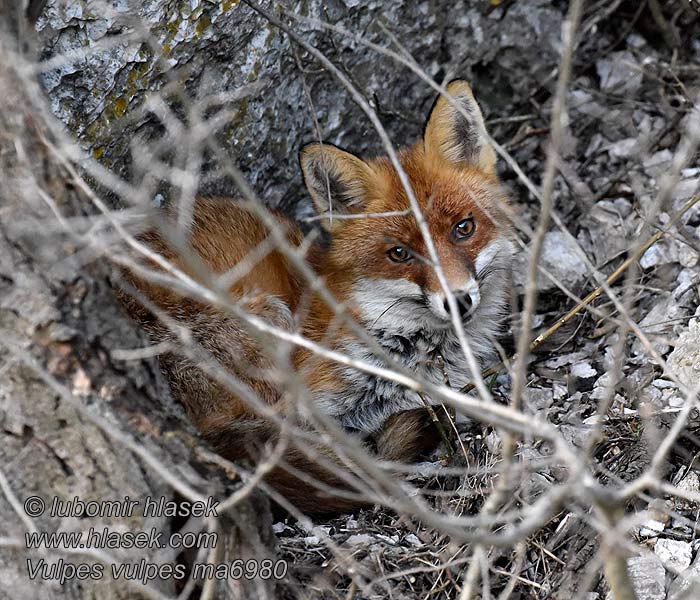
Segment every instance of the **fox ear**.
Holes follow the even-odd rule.
[[[490,174],[495,174],[496,154],[484,136],[485,128],[482,113],[467,82],[462,80],[456,80],[447,85],[446,91],[453,100],[449,100],[444,95],[440,95],[430,113],[423,136],[426,156],[458,166],[474,166]]]
[[[371,172],[369,165],[355,155],[328,144],[313,143],[304,147],[300,153],[300,161],[305,183],[319,214],[347,213],[361,207],[363,202]]]

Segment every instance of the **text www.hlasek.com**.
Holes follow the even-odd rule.
[[[89,549],[93,548],[112,549],[180,548],[184,549],[197,548],[212,548],[216,547],[218,539],[216,532],[201,532],[197,533],[189,532],[174,532],[166,540],[162,531],[158,531],[155,527],[147,531],[134,532],[130,531],[121,532],[113,531],[106,527],[100,530],[91,527],[87,533],[79,532],[25,532],[26,547],[32,549],[42,548],[49,549],[67,548],[72,549]]]

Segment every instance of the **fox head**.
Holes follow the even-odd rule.
[[[449,291],[443,288],[400,177],[387,157],[365,160],[331,145],[314,143],[303,148],[300,157],[305,182],[316,207],[331,235],[331,245],[324,257],[323,274],[336,293],[359,311],[361,320],[371,329],[397,333],[419,330],[449,329],[452,323],[446,293],[454,294],[463,323],[496,320],[504,305],[505,275],[513,250],[507,200],[495,172],[496,154],[486,138],[482,114],[467,82],[454,80],[446,89],[450,99],[441,95],[432,108],[421,140],[398,154],[431,236]]]

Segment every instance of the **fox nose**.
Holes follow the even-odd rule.
[[[470,317],[472,313],[479,301],[479,294],[477,290],[465,290],[463,291],[457,291],[453,292],[457,305],[460,317],[463,321]],[[445,298],[443,305],[447,314],[450,314],[449,302]]]

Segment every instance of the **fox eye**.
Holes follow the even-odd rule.
[[[395,246],[390,249],[387,253],[389,258],[394,262],[398,263],[402,263],[408,261],[412,256],[409,250],[402,246]]]
[[[474,234],[476,227],[475,221],[473,217],[469,217],[462,220],[455,225],[453,229],[453,233],[455,240],[459,241],[464,240],[470,237]]]

